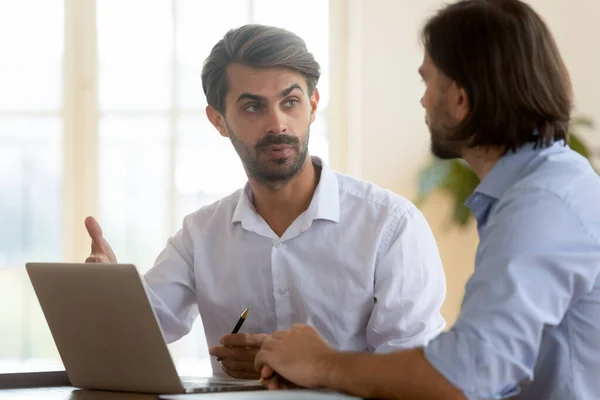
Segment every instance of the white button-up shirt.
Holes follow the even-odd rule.
[[[425,344],[443,330],[445,323],[440,311],[446,292],[444,271],[433,235],[424,217],[414,205],[404,198],[371,184],[332,171],[317,158],[312,158],[315,164],[322,167],[320,180],[308,209],[297,218],[281,237],[277,236],[253,207],[250,185],[185,217],[182,228],[172,237],[145,278],[150,298],[167,341],[175,341],[189,332],[199,310],[209,346],[219,345],[219,336],[229,333],[244,309],[249,306],[249,314],[240,332],[267,333],[289,328],[295,322],[314,326],[332,347],[340,350],[386,352]],[[214,372],[221,371],[216,361],[212,360]]]

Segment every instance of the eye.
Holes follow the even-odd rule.
[[[254,104],[247,105],[245,108],[245,110],[251,113],[256,113],[260,111],[262,106],[263,105],[256,103],[252,103]]]
[[[288,99],[284,104],[285,106],[290,108],[294,107],[298,104],[298,100],[296,99]]]

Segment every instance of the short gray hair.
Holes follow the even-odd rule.
[[[229,89],[227,77],[227,67],[231,64],[235,63],[254,68],[281,68],[293,70],[302,73],[307,82],[309,97],[314,92],[320,76],[320,67],[310,52],[308,52],[304,40],[297,35],[284,29],[275,27],[255,24],[250,24],[228,31],[224,36],[213,48],[204,63],[201,76],[203,88],[208,104],[221,113],[225,114],[225,98]]]

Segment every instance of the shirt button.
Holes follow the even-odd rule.
[[[276,242],[274,245],[275,248],[278,248],[282,245],[281,244],[280,242]]]
[[[288,290],[289,289],[283,288],[279,289],[278,290],[278,294],[283,295],[287,294]]]

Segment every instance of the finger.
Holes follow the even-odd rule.
[[[254,362],[255,368],[257,371],[261,371],[261,377],[265,377],[266,376],[262,374],[262,372],[265,366],[266,362],[265,363],[266,351],[262,349],[256,354]]]
[[[315,329],[311,326],[304,324],[295,324],[287,331],[290,332],[299,333],[304,335],[309,334],[318,334]]]
[[[266,380],[271,379],[275,374],[274,370],[269,366],[267,365],[265,365],[260,369],[261,373],[261,377]]]
[[[241,379],[256,380],[259,378],[259,374],[256,372],[248,372],[242,371],[230,370],[222,366],[222,370],[228,375],[234,378]]]
[[[102,230],[99,224],[95,218],[90,216],[85,219],[85,226],[90,237],[92,241],[92,247],[91,249],[92,253],[108,253],[108,244],[103,236]]]
[[[209,354],[215,357],[221,358],[223,360],[227,359],[231,359],[241,361],[249,361],[254,362],[258,349],[256,348],[232,347],[218,346],[214,346],[209,349]]]
[[[259,382],[263,383],[263,386],[268,387],[270,384],[273,388],[273,384],[271,382],[275,381],[275,386],[280,389],[288,387],[289,389],[296,385],[294,385],[277,374],[272,368],[265,364],[260,370],[260,376]]]
[[[89,235],[92,240],[96,240],[101,239],[103,235],[102,230],[98,222],[94,217],[90,216],[85,219],[85,226],[87,231]]]
[[[267,334],[229,334],[221,336],[220,343],[226,346],[253,347],[260,347],[265,339],[270,336]]]
[[[274,375],[274,371],[272,367],[271,368],[272,363],[270,362],[274,355],[273,351],[265,350],[263,345],[263,348],[257,354],[255,358],[254,364],[256,370],[261,372],[261,376],[266,379]]]
[[[274,378],[267,381],[267,388],[270,390],[277,390],[282,389],[280,385],[279,380],[276,378]]]
[[[92,253],[85,261],[85,263],[102,263],[104,262],[104,258],[94,253]]]
[[[272,389],[286,390],[299,388],[301,387],[288,380],[273,372],[273,373],[269,379],[262,378],[267,388]]]
[[[221,365],[228,370],[232,370],[240,372],[247,372],[259,374],[255,367],[253,361],[242,361],[230,359],[224,359],[221,361]]]
[[[224,359],[232,359],[237,360],[250,361],[254,362],[255,357],[259,350],[258,348],[234,347],[218,346],[214,346],[209,349],[209,354],[216,357]]]
[[[261,350],[275,351],[280,343],[281,343],[281,339],[276,338],[272,336],[270,338],[266,339],[261,347]]]
[[[280,330],[282,331],[277,331],[271,335],[271,338],[278,339],[282,339],[288,336],[290,332],[289,330]]]
[[[279,388],[279,384],[281,379],[274,371],[274,370],[267,365],[264,365],[260,370],[260,374],[261,376],[259,380],[264,386],[270,389],[275,389]]]

